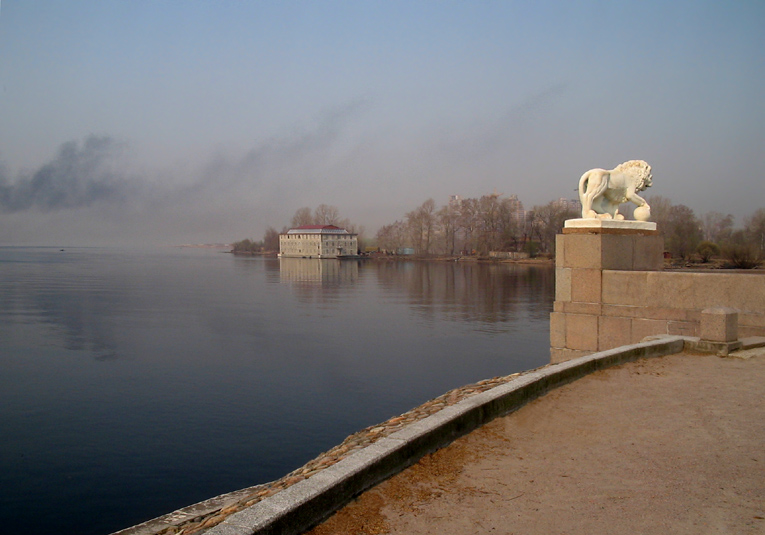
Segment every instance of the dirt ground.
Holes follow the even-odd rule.
[[[507,416],[496,419],[367,492],[312,531],[309,535],[432,534],[602,534],[606,533],[677,534],[765,534],[765,350],[746,360],[684,354],[640,361],[601,371],[554,391]]]

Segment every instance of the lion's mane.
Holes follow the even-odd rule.
[[[651,175],[651,166],[646,162],[642,160],[630,160],[615,167],[611,172],[619,172],[634,177],[635,181],[636,190],[641,191],[645,189],[649,178]]]

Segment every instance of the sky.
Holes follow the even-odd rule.
[[[561,197],[574,198],[579,177],[590,168],[612,168],[625,160],[644,159],[653,166],[654,183],[646,196],[659,195],[691,207],[699,216],[713,209],[741,219],[765,205],[765,187],[759,159],[765,146],[765,2],[759,1],[385,1],[222,1],[0,0],[0,245],[164,245],[260,239],[268,225],[281,230],[299,207],[331,204],[370,235],[432,197],[440,207],[453,195],[516,194],[528,209]]]

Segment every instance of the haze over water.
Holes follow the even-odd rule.
[[[401,413],[457,386],[546,364],[549,354],[549,318],[554,292],[554,270],[548,266],[491,265],[468,262],[348,262],[232,256],[209,250],[185,249],[138,250],[0,247],[0,430],[0,523],[7,532],[104,534],[219,494],[276,479],[342,441],[347,435]]]
[[[582,173],[597,166],[608,169],[633,158],[653,165],[655,183],[649,194],[663,196],[703,214],[712,210],[735,214],[738,224],[762,204],[761,154],[765,141],[765,55],[765,2],[586,0],[578,2],[451,1],[123,2],[4,0],[0,10],[0,245],[155,245],[226,242],[262,236],[269,225],[280,230],[298,208],[324,203],[339,207],[342,216],[367,229],[368,237],[432,197],[440,206],[452,195],[475,198],[494,192],[517,195],[527,209],[572,195]]]

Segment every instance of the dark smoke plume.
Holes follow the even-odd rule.
[[[90,135],[81,145],[75,142],[67,142],[61,146],[55,158],[30,175],[21,175],[12,183],[0,173],[0,211],[10,213],[34,209],[45,212],[89,206],[99,202],[118,202],[124,200],[131,190],[131,186],[127,180],[114,169],[121,148],[119,143],[107,136]]]

